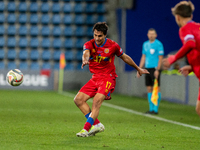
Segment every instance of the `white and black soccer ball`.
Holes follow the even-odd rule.
[[[10,70],[7,74],[6,78],[9,84],[13,86],[19,86],[23,81],[23,73],[18,69],[12,69],[14,70]]]

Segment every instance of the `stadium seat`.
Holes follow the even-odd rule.
[[[69,61],[66,65],[65,70],[67,70],[72,71],[76,69],[74,64],[73,63],[69,63]]]
[[[74,48],[75,45],[73,44],[75,44],[73,39],[69,38],[67,39],[66,39],[64,43],[64,47],[68,49]]]
[[[46,69],[45,70],[47,69],[48,70],[52,69],[51,64],[48,62],[44,62],[42,65],[42,69]]]
[[[7,51],[7,59],[9,60],[13,60],[17,57],[17,53],[16,52],[14,49],[11,49]]]
[[[71,13],[73,11],[73,7],[71,3],[65,3],[63,7],[63,12],[66,13]]]
[[[18,68],[16,62],[14,61],[9,61],[7,65],[7,69],[10,70]]]
[[[44,38],[41,43],[42,48],[50,48],[51,46],[51,40],[48,38]]]
[[[78,26],[75,31],[75,36],[79,36],[77,37],[81,36],[85,36],[86,32],[85,27],[81,26]]]
[[[97,6],[96,12],[100,14],[100,13],[104,14],[102,13],[106,13],[106,8],[104,3],[99,3]]]
[[[87,21],[85,22],[89,25],[94,25],[95,24],[97,19],[95,15],[87,15],[86,19]]]
[[[59,61],[58,63],[54,63],[53,69],[55,70],[59,70],[60,66],[59,68]]]
[[[28,41],[26,37],[23,37],[19,39],[19,46],[20,48],[24,48],[28,46]]]
[[[1,2],[0,3],[0,12],[3,12],[5,8],[5,5],[3,1]]]
[[[67,61],[71,61],[75,59],[75,56],[73,51],[71,49],[70,51],[66,51],[65,54],[65,58]]]
[[[52,12],[55,13],[59,13],[61,10],[60,4],[58,3],[54,3],[52,6]]]
[[[28,58],[28,51],[26,50],[20,50],[19,55],[18,53],[18,58],[21,60],[27,60]]]
[[[61,36],[63,32],[62,31],[61,27],[57,26],[55,26],[52,31],[53,36]]]
[[[40,66],[38,62],[32,62],[30,66],[30,69],[33,70],[40,70]]]
[[[25,14],[20,14],[19,16],[19,20],[18,20],[20,24],[24,24],[27,23],[27,15]]]
[[[34,61],[39,59],[40,58],[40,54],[38,50],[31,50],[30,55],[30,59]]]
[[[32,48],[36,48],[40,46],[40,42],[39,42],[38,38],[31,38],[30,43],[30,47]]]
[[[56,25],[60,24],[61,22],[61,16],[58,14],[54,15],[53,15],[52,19],[52,23]]]
[[[0,14],[0,23],[4,23],[5,22],[5,18],[4,14]]]
[[[61,39],[59,38],[57,38],[53,40],[53,48],[58,49],[62,48],[63,47],[63,43]]]
[[[37,3],[36,2],[32,2],[34,3],[31,3],[29,7],[29,11],[32,13],[36,13],[38,11],[38,7],[39,8]]]
[[[5,55],[5,51],[2,49],[0,49],[0,60],[4,59]]]
[[[42,3],[41,8],[40,9],[42,13],[48,13],[48,12],[50,9],[50,7],[48,3]]]
[[[83,51],[77,51],[76,55],[76,59],[79,61],[83,61],[82,60]]]
[[[30,35],[33,36],[38,36],[39,34],[39,30],[38,26],[31,26],[30,31]]]
[[[5,29],[3,25],[0,25],[0,34],[1,36],[5,34]]]
[[[24,62],[20,62],[19,65],[19,69],[22,70],[28,70],[29,68],[29,66],[27,62],[26,61]]]
[[[87,27],[87,31],[86,32],[87,36],[93,36],[93,27]]]
[[[50,23],[50,19],[51,20],[49,15],[47,14],[43,15],[42,14],[41,21],[42,24],[46,24]]]
[[[103,15],[99,15],[97,19],[97,22],[107,22],[106,19],[107,18]]]
[[[95,3],[87,3],[86,6],[86,13],[95,13],[96,9],[96,7]]]
[[[17,31],[16,28],[16,26],[14,25],[10,25],[12,26],[8,26],[7,30],[7,34],[11,36],[15,35]]]
[[[69,14],[67,15],[65,15],[63,21],[64,24],[67,25],[73,24],[73,16]]]
[[[11,24],[14,24],[15,23],[17,19],[16,20],[16,15],[14,14],[9,14],[7,18],[7,22]]]
[[[49,27],[47,26],[43,26],[41,30],[41,35],[44,36],[50,36],[51,35],[51,31]]]
[[[37,14],[33,14],[31,15],[30,16],[30,20],[29,20],[31,24],[35,24],[39,23],[39,18]]]
[[[73,36],[74,34],[74,29],[70,26],[68,26],[64,28],[64,36]]]
[[[11,37],[12,38],[8,38],[7,43],[8,48],[9,47],[13,47],[17,46],[17,42],[15,38]]]
[[[53,56],[53,60],[55,61],[59,61],[60,60],[60,56],[61,52],[60,50],[56,50],[58,51],[54,51]]]
[[[18,7],[18,11],[21,12],[26,12],[27,10],[27,4],[24,2],[20,2]]]
[[[86,40],[82,38],[78,38],[76,41],[76,45],[75,43],[76,47],[76,48],[81,49],[83,49],[83,46],[86,41]]]
[[[75,3],[74,10],[75,13],[84,13],[85,11],[85,5],[82,4],[84,3]]]
[[[2,60],[0,63],[0,69],[3,70],[6,68],[5,64]]]
[[[83,15],[76,15],[75,17],[75,21],[74,21],[76,25],[83,25],[84,24],[86,20],[85,21],[85,16]]]
[[[42,55],[41,56],[42,60],[47,61],[51,59],[51,52],[48,50],[43,50]]]
[[[7,5],[7,11],[10,12],[15,12],[16,8],[16,6],[15,2],[9,2]]]
[[[4,47],[5,43],[5,39],[2,37],[0,37],[0,47]]]
[[[20,26],[18,32],[19,35],[22,36],[26,36],[28,32],[27,26]]]

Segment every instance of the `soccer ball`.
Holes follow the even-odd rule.
[[[23,81],[23,73],[18,69],[15,69],[11,70],[8,72],[6,77],[9,84],[13,86],[19,86]]]

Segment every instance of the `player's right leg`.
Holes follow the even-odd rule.
[[[196,111],[199,116],[200,116],[200,86],[199,88],[199,92],[197,101],[196,106]]]

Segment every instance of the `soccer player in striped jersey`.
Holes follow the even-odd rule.
[[[83,47],[82,66],[89,65],[89,71],[93,74],[91,79],[82,87],[75,97],[74,101],[78,108],[80,109],[87,119],[87,120],[83,128],[80,132],[76,134],[79,137],[86,137],[94,135],[99,132],[104,131],[105,127],[97,118],[98,117],[101,105],[105,99],[111,99],[106,97],[114,91],[116,82],[117,75],[115,71],[115,67],[114,63],[115,55],[123,60],[124,62],[133,67],[137,70],[140,76],[144,74],[148,73],[148,71],[137,66],[130,56],[124,53],[123,51],[117,43],[106,37],[108,28],[107,24],[104,22],[99,22],[94,25],[93,29],[93,33],[94,39],[91,40],[85,43]],[[92,110],[86,102],[89,98],[93,98]]]
[[[200,83],[200,24],[195,22],[192,20],[193,16],[194,6],[191,1],[181,1],[172,8],[172,13],[175,17],[176,22],[179,27],[180,27],[179,31],[179,35],[183,45],[175,55],[169,55],[168,58],[164,59],[162,64],[166,67],[168,67],[179,59],[185,56],[186,56],[189,64],[190,65],[182,67],[179,71],[185,76],[189,74],[189,72],[193,71],[196,76],[199,80]],[[200,86],[199,88],[199,92],[196,105],[196,111],[199,116],[200,116]]]

